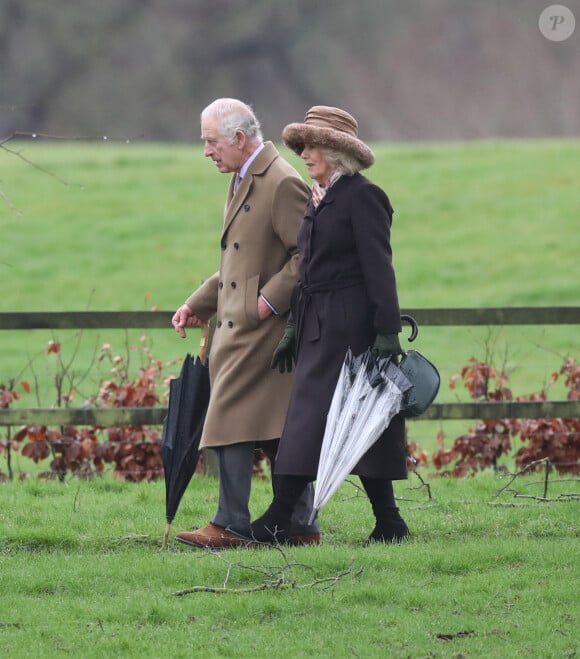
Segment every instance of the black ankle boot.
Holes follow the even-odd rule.
[[[258,542],[275,543],[282,544],[286,542],[290,534],[291,519],[295,505],[310,481],[309,478],[297,476],[276,476],[274,499],[265,513],[250,525],[252,538]]]
[[[361,476],[361,481],[369,498],[376,520],[376,525],[366,542],[365,546],[373,542],[392,543],[399,543],[410,536],[410,532],[397,507],[395,501],[392,481],[381,479],[372,479]]]
[[[398,508],[395,507],[388,511],[385,511],[377,521],[376,526],[367,540],[365,545],[375,542],[390,543],[400,543],[405,540],[410,536],[410,532],[404,520],[400,515]]]
[[[290,529],[293,507],[289,507],[275,498],[263,515],[250,524],[251,536],[255,541],[261,542],[282,544],[286,542],[290,534]]]

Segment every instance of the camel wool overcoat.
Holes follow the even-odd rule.
[[[390,233],[393,210],[386,194],[361,174],[340,177],[329,189],[317,208],[309,201],[298,237],[300,264],[299,284],[292,299],[292,316],[297,326],[298,342],[295,376],[289,409],[276,460],[276,474],[316,476],[328,410],[347,349],[351,348],[355,355],[362,353],[373,344],[377,333],[396,334],[402,329],[390,240]],[[407,477],[405,427],[403,416],[396,415],[385,432],[357,464],[352,473],[372,478],[402,479]]]
[[[288,405],[293,374],[282,374],[271,369],[272,355],[282,336],[286,325],[292,291],[297,281],[298,269],[297,235],[309,194],[309,188],[294,168],[282,158],[272,142],[267,142],[251,164],[234,195],[234,178],[230,184],[224,214],[224,223],[221,239],[221,258],[219,271],[209,278],[185,302],[200,319],[208,320],[216,314],[216,328],[213,336],[209,360],[211,391],[209,405],[200,444],[201,448],[276,439],[280,437]],[[277,312],[260,321],[257,311],[258,294],[262,294]]]

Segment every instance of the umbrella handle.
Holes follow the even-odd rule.
[[[410,342],[414,341],[417,336],[418,332],[418,325],[415,319],[411,316],[407,314],[401,314],[401,320],[408,322],[411,326],[411,334],[408,339],[409,343]]]
[[[202,363],[205,363],[207,352],[208,345],[209,341],[209,322],[202,322],[202,336],[200,342],[199,354],[199,358]]]

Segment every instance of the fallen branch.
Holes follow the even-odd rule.
[[[547,473],[549,470],[549,466],[551,463],[548,458],[544,458],[530,463],[520,470],[514,474],[511,474],[511,477],[507,484],[496,492],[496,497],[506,491],[517,478],[529,470],[539,465],[544,464]],[[547,494],[548,476],[546,472],[546,475],[544,481],[544,496],[548,495]]]
[[[419,490],[423,488],[423,487],[426,488],[428,496],[428,500],[431,501],[433,500],[430,484],[426,483],[422,476],[420,475],[416,469],[413,470],[413,472],[417,477],[420,480],[421,484],[420,486],[413,488],[407,488],[412,491],[415,490]]]
[[[281,567],[275,566],[267,566],[263,567],[249,566],[239,563],[228,563],[225,580],[221,587],[203,586],[196,586],[172,593],[173,597],[181,597],[196,593],[232,594],[253,593],[268,590],[278,590],[293,589],[300,590],[320,587],[321,591],[331,589],[344,577],[353,573],[354,559],[347,569],[328,577],[318,578],[306,584],[298,584],[293,571],[296,566],[309,567],[302,564],[293,564],[288,561],[284,552],[280,546],[273,547],[284,557],[284,563]],[[260,584],[242,588],[227,588],[232,572],[235,567],[256,572],[264,576],[264,581]],[[220,560],[224,560],[222,555],[208,549],[208,553],[217,556]],[[364,572],[364,568],[360,568],[353,574],[357,578]]]

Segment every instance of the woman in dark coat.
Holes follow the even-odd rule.
[[[330,402],[347,349],[358,355],[372,346],[373,355],[382,357],[402,354],[398,337],[401,323],[390,241],[390,231],[393,210],[386,194],[358,172],[373,165],[374,156],[369,147],[359,139],[357,122],[350,114],[337,108],[316,105],[307,112],[304,123],[289,124],[283,131],[284,143],[303,158],[314,185],[298,237],[299,263],[299,282],[293,294],[292,318],[274,355],[272,365],[282,372],[292,369],[293,358],[296,354],[296,369],[288,411],[276,461],[274,500],[266,513],[252,524],[252,538],[263,542],[284,541],[295,502],[308,483],[315,479]],[[406,447],[403,418],[397,415],[382,436],[362,458],[352,472],[360,477],[375,514],[376,524],[368,541],[398,542],[410,534],[395,505],[392,480],[406,478]]]

